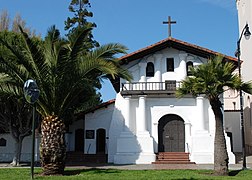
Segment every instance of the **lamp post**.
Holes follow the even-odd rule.
[[[242,169],[246,169],[246,157],[245,140],[244,122],[243,101],[243,98],[242,91],[240,88],[239,92],[240,98],[240,118],[242,142],[242,151],[243,161],[243,165]],[[236,55],[238,59],[238,71],[240,79],[241,77],[241,64],[240,55],[241,53],[240,48],[240,44],[243,34],[247,40],[250,38],[251,33],[250,33],[248,24],[246,24],[241,33],[239,38],[237,42],[237,48]]]
[[[31,179],[33,179],[34,171],[34,153],[35,135],[35,103],[38,99],[39,95],[39,90],[37,85],[35,81],[31,79],[28,79],[24,84],[23,91],[24,89],[24,95],[27,102],[33,105],[32,118],[32,147],[31,164]]]

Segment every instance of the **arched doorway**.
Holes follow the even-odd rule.
[[[161,152],[185,152],[185,131],[184,120],[180,117],[177,115],[171,114],[169,114],[164,116],[159,120],[158,127],[158,151]]]
[[[78,152],[84,152],[84,129],[77,129],[75,132],[75,151]]]
[[[106,150],[106,130],[104,129],[98,129],[96,133],[96,153],[99,154],[105,154]]]

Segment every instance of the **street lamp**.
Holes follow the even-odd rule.
[[[31,164],[31,179],[33,179],[34,171],[34,153],[35,135],[35,103],[38,99],[39,95],[39,90],[37,85],[35,81],[31,79],[28,79],[24,84],[23,91],[24,89],[24,95],[27,102],[33,105],[32,122],[32,147]]]
[[[239,92],[240,98],[240,121],[241,127],[242,145],[242,151],[243,161],[243,165],[242,169],[246,169],[246,157],[245,140],[244,122],[243,107],[243,98],[242,91],[240,88]],[[240,43],[243,35],[244,35],[246,40],[248,40],[250,37],[251,33],[250,33],[248,24],[246,24],[241,33],[238,41],[237,42],[237,48],[236,55],[238,59],[238,71],[240,79],[241,77],[241,70],[240,53],[241,55],[240,47]]]

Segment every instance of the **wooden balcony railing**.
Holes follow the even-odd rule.
[[[122,83],[122,88],[121,93],[124,94],[137,94],[146,93],[146,94],[150,93],[154,94],[152,93],[175,93],[176,89],[181,86],[179,81],[168,80],[170,81],[160,82],[136,82],[126,83]]]

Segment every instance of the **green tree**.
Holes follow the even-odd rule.
[[[66,35],[68,36],[75,31],[78,31],[78,29],[83,27],[88,28],[95,28],[96,26],[96,24],[88,21],[87,18],[93,17],[93,13],[87,10],[91,7],[91,3],[90,5],[89,0],[71,0],[71,2],[69,6],[69,11],[73,13],[74,13],[74,17],[68,17],[66,21],[65,22],[65,30],[69,30],[68,34]],[[90,43],[90,45],[91,46],[87,47],[91,49],[99,46],[99,43],[93,39],[93,36],[91,30],[87,36],[87,40],[85,41]]]
[[[32,114],[30,105],[26,103],[23,97],[22,88],[15,89],[16,93],[17,94],[13,95],[4,94],[0,90],[0,129],[4,130],[4,132],[8,132],[13,137],[14,141],[14,154],[13,159],[11,165],[18,166],[20,162],[22,146],[23,139],[31,134],[31,120]],[[24,46],[24,42],[22,38],[20,33],[4,31],[0,33],[0,39],[4,40],[15,45],[16,48],[20,48]],[[8,58],[12,53],[5,47],[0,45],[0,54],[2,58]],[[3,63],[0,57],[0,72],[5,72],[11,69]],[[4,73],[0,73],[0,84],[8,78]],[[33,40],[35,39],[37,38],[33,38]]]
[[[1,44],[12,52],[8,57],[0,55],[1,61],[10,68],[4,72],[7,78],[0,85],[1,90],[8,94],[15,94],[18,87],[22,87],[24,83],[27,79],[35,79],[40,91],[40,96],[36,104],[37,111],[42,115],[41,130],[41,143],[40,148],[42,171],[46,175],[63,173],[65,165],[65,157],[66,151],[64,135],[65,131],[66,114],[73,109],[77,108],[82,104],[79,99],[79,96],[88,101],[88,94],[93,92],[93,88],[97,86],[97,82],[107,75],[111,75],[113,78],[120,77],[130,80],[131,78],[127,71],[121,68],[115,55],[119,53],[126,53],[126,47],[119,44],[107,44],[92,50],[87,48],[88,44],[86,40],[92,28],[87,28],[83,27],[69,35],[67,40],[61,37],[59,32],[54,26],[49,29],[47,34],[43,43],[34,41],[21,29],[25,44],[22,48],[18,48],[6,41],[0,39]],[[87,96],[82,96],[84,94]]]
[[[92,29],[96,27],[96,24],[88,21],[87,18],[89,18],[93,17],[93,13],[87,10],[91,7],[91,5],[88,0],[71,0],[71,2],[68,8],[70,12],[74,14],[74,16],[72,17],[68,17],[66,21],[65,22],[65,30],[69,30],[67,36],[72,36],[70,35],[76,32],[74,31],[78,31],[82,28],[92,28]],[[85,110],[98,104],[102,102],[100,93],[96,93],[98,92],[94,88],[92,96],[90,93],[89,99],[90,99],[89,103],[85,103],[75,110],[75,114],[81,111],[85,111]],[[88,51],[95,47],[99,47],[99,43],[93,39],[92,31],[89,31],[86,37],[86,48]],[[96,83],[96,88],[100,89],[101,88],[101,84],[99,80],[98,79]],[[72,116],[74,115],[72,114],[68,114]],[[83,102],[85,101],[80,101]]]
[[[214,168],[215,174],[220,175],[228,175],[228,157],[225,138],[224,134],[223,119],[223,108],[222,103],[220,97],[224,91],[224,87],[234,90],[239,90],[241,89],[246,92],[251,93],[252,91],[252,84],[243,82],[238,75],[233,73],[234,68],[235,70],[234,64],[228,62],[224,62],[222,56],[216,56],[215,58],[209,59],[207,63],[191,69],[192,75],[183,80],[181,86],[177,91],[177,96],[181,97],[187,94],[191,94],[196,97],[200,95],[204,95],[209,101],[215,116],[215,128],[214,151]]]

